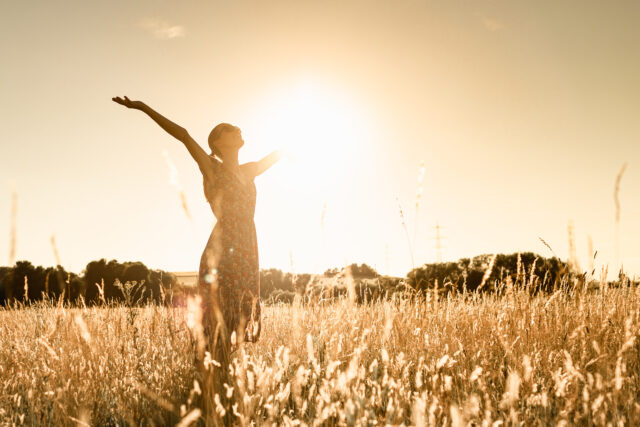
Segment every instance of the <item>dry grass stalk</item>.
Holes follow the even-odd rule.
[[[17,208],[18,198],[17,194],[14,190],[12,193],[10,233],[9,244],[9,250],[8,265],[10,266],[14,265],[16,253],[16,247],[17,219]]]
[[[56,265],[62,265],[62,264],[57,247],[55,238],[55,234],[51,234],[50,240],[55,261],[56,261]]]
[[[411,261],[412,269],[415,269],[414,255],[410,237],[409,236],[409,232],[406,223],[403,209],[398,198],[399,197],[396,197],[396,201],[398,206],[401,223],[402,226],[407,240]]]
[[[184,212],[188,219],[192,221],[193,219],[190,212],[185,194],[179,179],[179,177],[177,169],[166,150],[162,150],[162,154],[169,170],[169,181],[170,185],[174,187],[178,194],[180,198],[181,205]]]
[[[541,237],[539,237],[539,240],[550,250],[554,257],[559,258],[555,253],[550,245]]]
[[[588,248],[589,270],[589,275],[592,276],[595,272],[595,268],[594,261],[595,263],[596,252],[594,252],[594,248],[593,241],[591,235],[588,235],[587,239],[588,243]]]
[[[421,161],[419,169],[416,194],[415,199],[415,208],[414,227],[414,231],[412,247],[412,251],[415,253],[416,249],[417,239],[417,231],[419,215],[419,211],[422,199],[423,192],[424,188],[423,183],[426,169],[423,161]]]
[[[580,270],[580,266],[577,257],[575,238],[574,226],[573,221],[569,220],[567,231],[568,233],[568,238],[569,258],[568,263],[570,267],[575,273],[579,274]]]
[[[617,269],[620,261],[619,239],[620,233],[620,219],[621,207],[619,197],[620,185],[622,177],[627,167],[627,163],[624,163],[616,177],[614,188],[614,192],[615,214],[615,249],[615,265]]]
[[[494,254],[491,259],[487,268],[483,276],[481,283],[478,287],[477,289],[478,291],[482,289],[485,285],[492,273],[494,264],[498,254]]]

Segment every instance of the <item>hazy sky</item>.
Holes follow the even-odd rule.
[[[110,101],[116,95],[140,100],[186,128],[207,151],[207,133],[220,121],[240,125],[246,144],[240,152],[240,161],[255,160],[282,146],[297,154],[256,179],[258,194],[256,216],[261,267],[310,272],[354,262],[366,262],[384,273],[406,275],[412,264],[398,203],[403,207],[409,238],[415,238],[415,265],[435,261],[435,221],[442,226],[444,260],[496,252],[532,251],[551,256],[539,237],[548,242],[559,257],[568,257],[567,224],[574,223],[577,253],[583,267],[588,266],[588,235],[598,253],[596,266],[615,263],[614,180],[623,163],[629,163],[621,182],[620,258],[629,270],[640,273],[640,2],[561,1],[301,1],[12,1],[4,0],[0,12],[0,118],[0,264],[8,263],[12,191],[17,192],[16,257],[47,266],[56,264],[49,237],[54,233],[63,266],[79,273],[89,261],[101,258],[136,261],[171,271],[195,271],[215,220],[204,197],[200,172],[185,148],[141,112],[127,109]],[[421,160],[425,169],[421,202],[416,219],[416,201]],[[182,209],[178,190],[183,189],[192,219]]]

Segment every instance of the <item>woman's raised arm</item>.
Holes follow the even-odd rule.
[[[272,166],[286,154],[280,150],[276,150],[263,158],[259,161],[246,163],[241,166],[245,169],[248,170],[248,174],[254,177],[260,175]]]
[[[112,98],[113,101],[128,108],[137,109],[144,112],[169,134],[183,143],[193,158],[197,163],[203,175],[208,176],[211,172],[211,161],[209,156],[202,148],[189,134],[186,129],[180,126],[163,116],[141,101],[131,101],[126,95],[124,98],[116,97]]]

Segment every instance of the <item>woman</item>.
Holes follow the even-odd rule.
[[[256,193],[254,178],[265,171],[281,158],[281,151],[276,151],[257,162],[251,162],[240,165],[238,161],[238,151],[244,144],[240,128],[226,123],[219,123],[210,133],[208,143],[212,152],[209,156],[185,129],[164,117],[140,101],[132,101],[125,97],[112,97],[113,101],[127,107],[143,111],[171,135],[182,142],[198,165],[203,177],[204,192],[217,221],[201,257],[198,278],[198,286],[203,302],[203,327],[211,352],[218,361],[227,360],[232,342],[256,342],[260,336],[261,324],[259,267],[257,241],[254,220]],[[204,348],[200,347],[198,354],[202,355]]]

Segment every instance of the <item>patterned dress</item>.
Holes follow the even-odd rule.
[[[206,335],[210,336],[212,329],[219,322],[211,319],[222,319],[216,315],[218,307],[226,326],[228,339],[235,330],[237,342],[257,342],[261,329],[260,282],[257,240],[254,218],[256,198],[256,188],[253,181],[244,183],[231,171],[226,168],[215,157],[211,157],[212,179],[204,178],[204,192],[217,220],[201,258],[198,279],[198,286],[203,299],[203,323]]]

